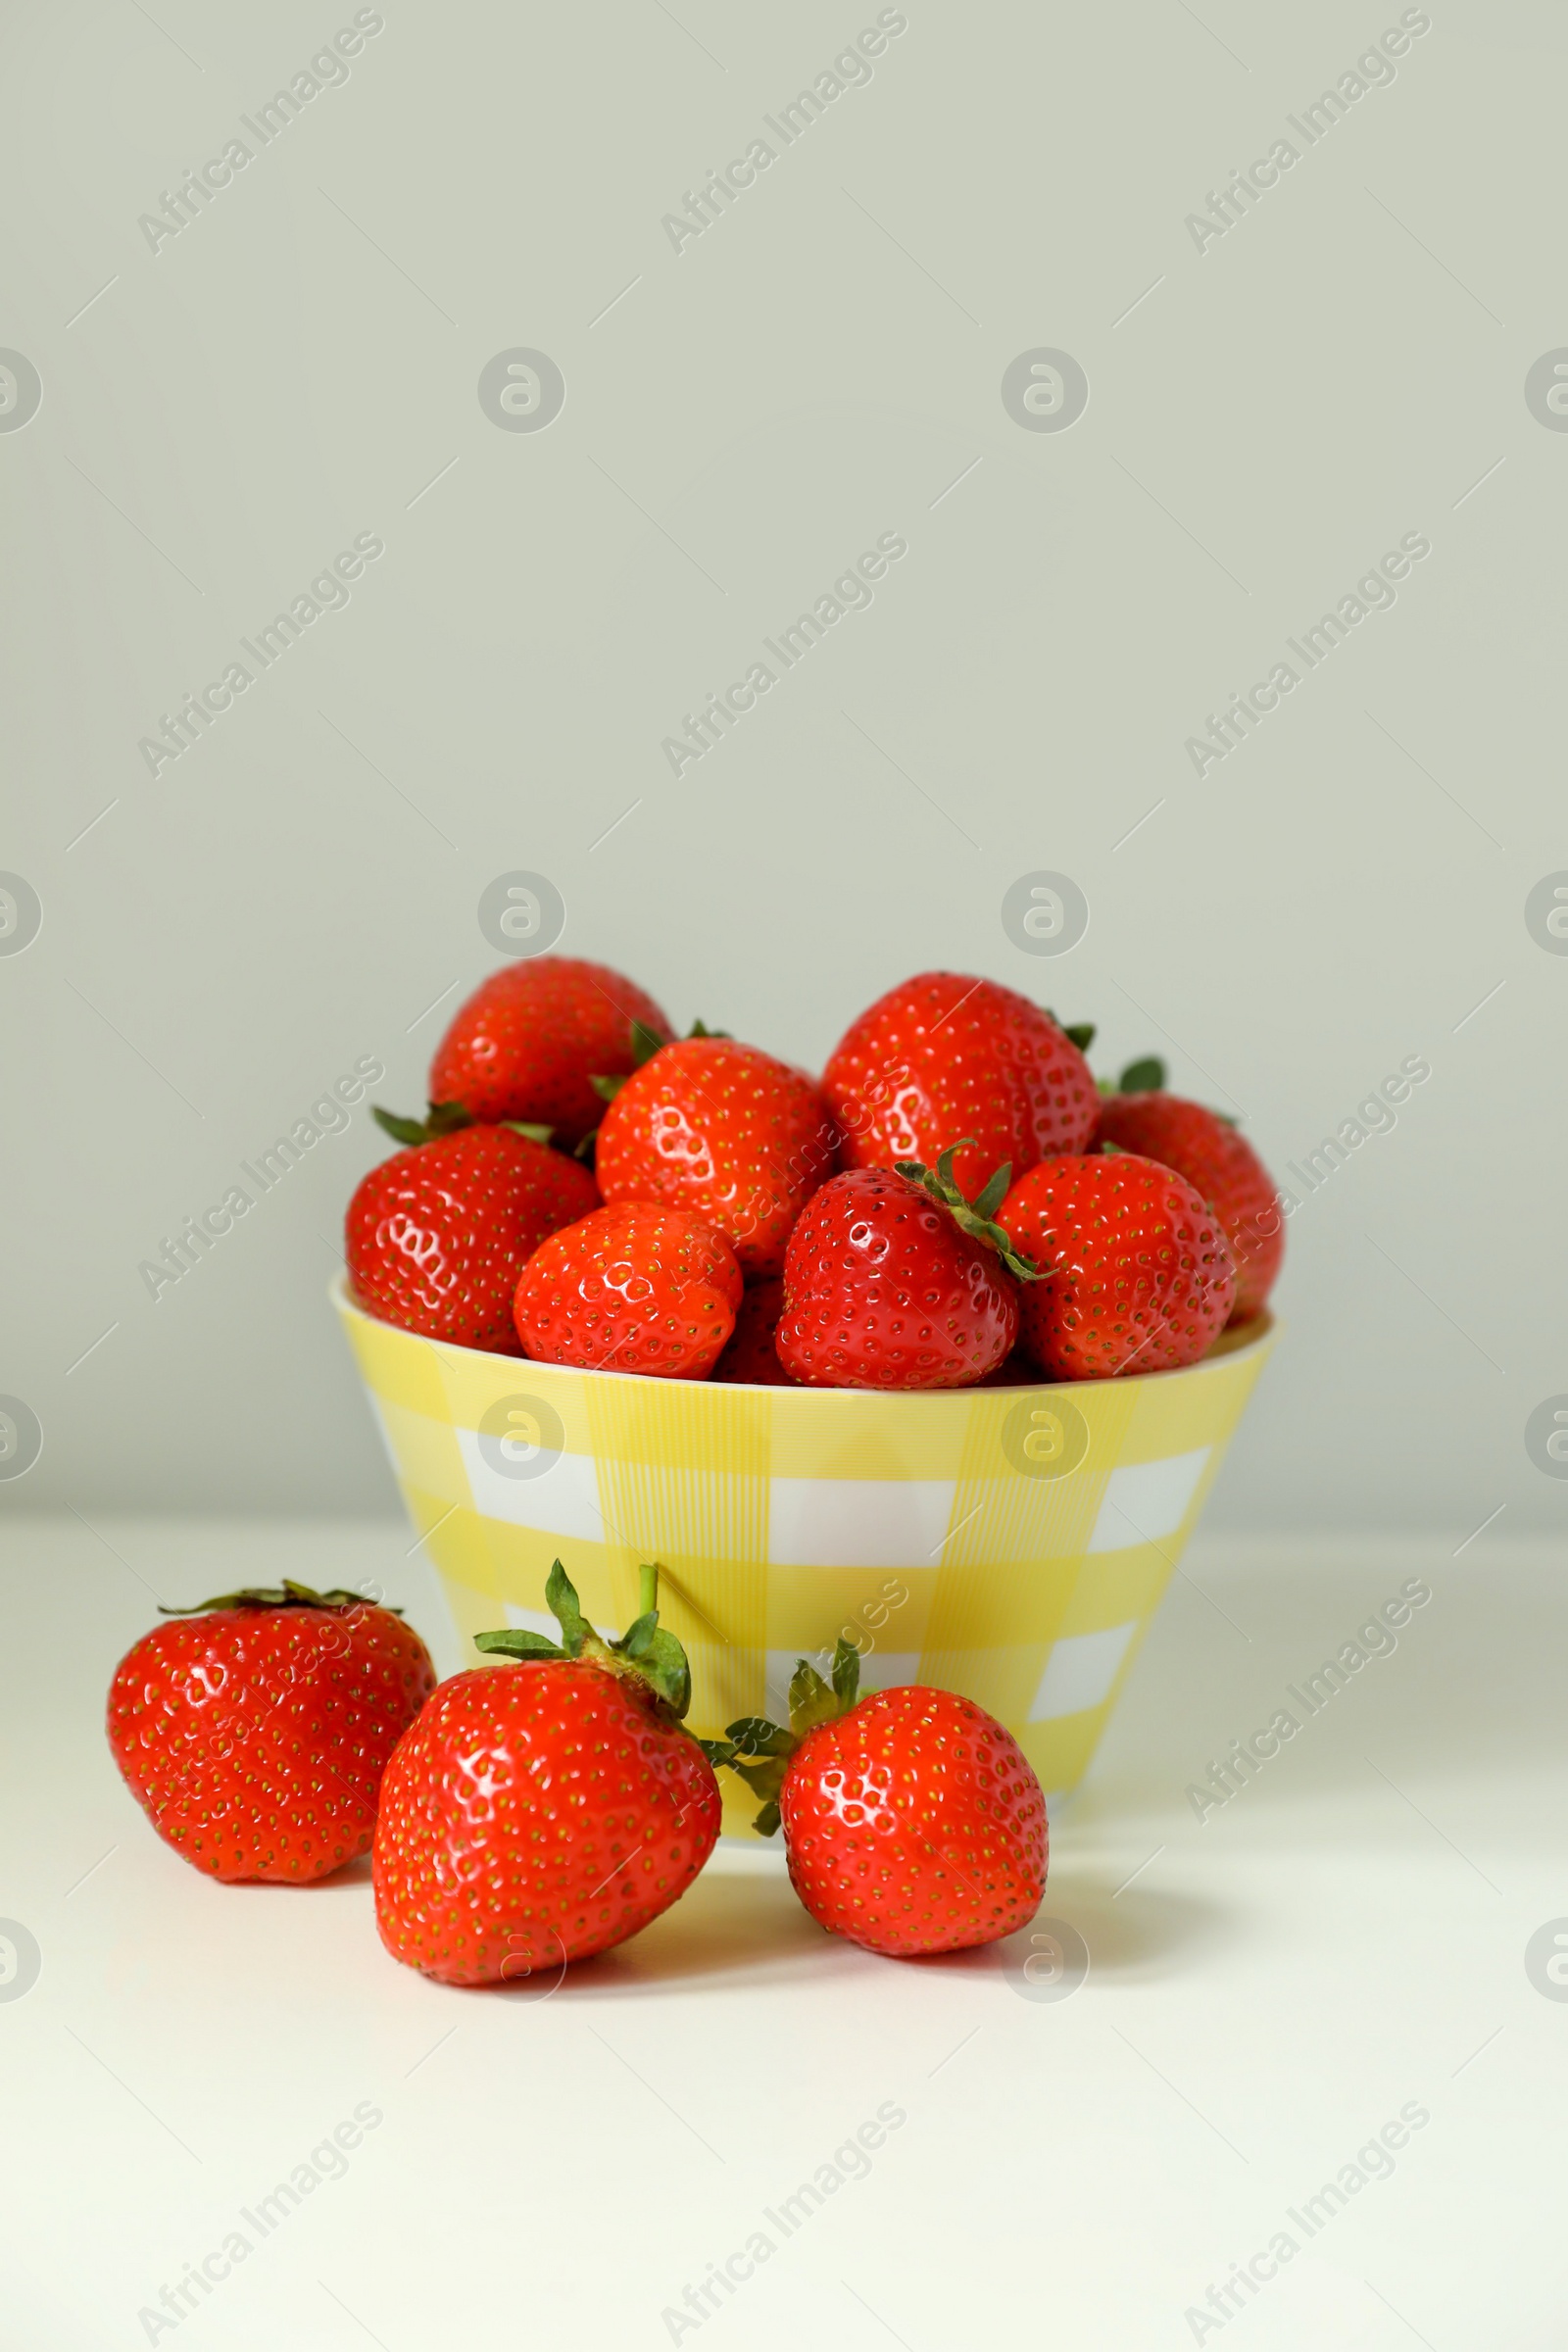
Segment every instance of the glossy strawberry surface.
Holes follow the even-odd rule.
[[[693,1738],[661,1715],[646,1684],[584,1660],[485,1666],[447,1681],[393,1756],[383,1784],[373,1861],[377,1925],[394,1957],[453,1984],[539,1981],[636,1934],[684,1893],[706,1861],[718,1835],[721,1804],[712,1769]]]
[[[533,1253],[517,1281],[513,1311],[522,1352],[535,1360],[671,1378],[701,1378],[710,1371],[733,1330],[743,1292],[743,1279],[730,1245],[710,1226],[687,1212],[656,1202],[624,1201],[601,1208],[554,1235]]]
[[[1240,1324],[1261,1312],[1277,1276],[1284,1252],[1284,1220],[1271,1177],[1252,1148],[1232,1123],[1204,1106],[1159,1091],[1115,1096],[1102,1102],[1098,1137],[1170,1167],[1185,1178],[1215,1211],[1230,1243],[1238,1277],[1231,1320]]]
[[[775,1333],[778,1357],[789,1377],[804,1385],[893,1390],[942,1389],[976,1383],[1005,1358],[1018,1333],[1018,1289],[994,1250],[967,1234],[915,1184],[888,1168],[859,1168],[835,1176],[812,1198],[794,1228],[786,1256],[784,1308]]]
[[[543,956],[507,964],[487,978],[457,1012],[433,1058],[428,1080],[432,1103],[461,1102],[478,1122],[512,1119],[553,1127],[555,1143],[570,1148],[598,1124],[605,1105],[591,1078],[630,1073],[634,1065],[633,1019],[662,1038],[670,1035],[670,1024],[660,1006],[639,987],[606,965],[575,958]]]
[[[801,1073],[758,1049],[725,1038],[689,1038],[666,1045],[626,1082],[607,1110],[597,1143],[596,1173],[606,1203],[628,1199],[657,1199],[689,1210],[726,1236],[748,1280],[780,1272],[790,1230],[805,1203],[837,1165],[837,1130],[818,1093]]]
[[[964,1948],[1004,1937],[1033,1918],[1045,1888],[1048,1858],[1047,1809],[1037,1777],[1011,1734],[976,1703],[947,1690],[910,1685],[870,1694],[845,1715],[807,1733],[785,1770],[778,1801],[791,1880],[805,1906],[824,1928],[878,1952],[903,1957]]]
[[[1068,1380],[1171,1370],[1200,1358],[1225,1325],[1236,1294],[1231,1250],[1218,1218],[1187,1181],[1173,1170],[1136,1153],[1118,1152],[1045,1159],[1013,1184],[996,1216],[1016,1247],[1033,1258],[1045,1278],[1023,1287],[1020,1337],[1038,1367],[1054,1378]]]
[[[1082,1152],[1095,1132],[1100,1098],[1084,1055],[1052,1017],[1018,993],[988,980],[941,971],[920,974],[887,993],[853,1023],[827,1061],[821,1089],[845,1135],[841,1154],[844,1166],[893,1165],[902,1158],[934,1165],[943,1149],[975,1139],[956,1156],[955,1173],[964,1193],[977,1192],[1000,1162],[1010,1161],[1015,1174],[1049,1153]]]
[[[519,1353],[512,1303],[522,1267],[546,1236],[588,1213],[599,1200],[594,1179],[579,1163],[505,1127],[473,1126],[399,1152],[368,1173],[353,1196],[346,1221],[346,1257],[354,1292],[369,1313],[429,1338],[501,1353]]]
[[[193,1866],[220,1879],[304,1883],[320,1877],[369,1850],[382,1772],[398,1740],[436,1686],[430,1657],[418,1636],[388,1610],[361,1602],[349,1608],[235,1606],[171,1619],[141,1639],[120,1663],[109,1694],[107,1731],[115,1761],[160,1836]]]

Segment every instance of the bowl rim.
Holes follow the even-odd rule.
[[[1225,1328],[1205,1354],[1190,1364],[1150,1373],[1125,1374],[1100,1380],[1021,1382],[990,1387],[974,1384],[957,1388],[909,1391],[817,1387],[805,1385],[674,1380],[662,1376],[541,1362],[539,1368],[553,1377],[627,1382],[661,1392],[719,1390],[745,1396],[825,1397],[866,1400],[859,1409],[900,1399],[929,1407],[934,1400],[966,1400],[977,1396],[1054,1394],[1065,1392],[1102,1393],[1111,1387],[1138,1387],[1181,1379],[1233,1363],[1267,1348],[1283,1326],[1267,1306],[1247,1324]],[[328,1298],[339,1313],[405,1340],[480,1365],[527,1365],[535,1359],[469,1348],[459,1343],[433,1339],[371,1313],[354,1295],[346,1267],[328,1281]]]

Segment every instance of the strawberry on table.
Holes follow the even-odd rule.
[[[672,1034],[662,1008],[639,987],[605,965],[576,958],[543,956],[507,964],[489,976],[459,1009],[437,1051],[429,1074],[430,1099],[434,1105],[458,1104],[477,1121],[518,1120],[550,1128],[558,1144],[570,1149],[598,1124],[603,1105],[592,1077],[629,1073],[637,1063],[637,1026],[657,1043]]]
[[[511,1355],[519,1353],[512,1303],[522,1267],[547,1235],[588,1213],[599,1200],[594,1179],[578,1162],[504,1125],[468,1125],[400,1152],[368,1172],[354,1194],[346,1219],[346,1257],[354,1291],[368,1312],[431,1339]]]
[[[697,1215],[727,1237],[747,1279],[779,1273],[791,1228],[805,1203],[837,1165],[837,1130],[815,1089],[800,1072],[756,1048],[719,1036],[700,1035],[666,1044],[617,1088],[605,1115],[596,1147],[596,1174],[606,1203],[631,1199],[662,1200]]]
[[[289,1581],[277,1589],[240,1591],[175,1613],[132,1646],[116,1671],[109,1697],[106,1731],[117,1765],[161,1837],[193,1866],[223,1881],[255,1880],[299,1884],[317,1880],[370,1849],[381,1773],[397,1742],[436,1686],[425,1644],[396,1614],[343,1589],[320,1592]]]
[[[825,1184],[803,1212],[790,1239],[784,1273],[785,1301],[774,1344],[788,1377],[804,1385],[893,1390],[942,1389],[975,1384],[1003,1362],[1015,1343],[1019,1313],[1017,1282],[1031,1280],[1034,1268],[993,1219],[1011,1173],[1004,1162],[971,1206],[953,1182],[953,1160],[959,1144],[942,1152],[935,1172],[907,1160],[898,1170],[870,1167],[845,1171]]]
[[[1284,1250],[1284,1223],[1273,1182],[1256,1153],[1227,1116],[1164,1092],[1164,1066],[1155,1056],[1125,1068],[1117,1092],[1101,1104],[1099,1139],[1158,1161],[1183,1176],[1212,1207],[1229,1240],[1236,1265],[1237,1287],[1231,1322],[1249,1321],[1262,1310],[1279,1271]]]
[[[600,1208],[554,1234],[528,1259],[516,1284],[513,1314],[522,1352],[534,1360],[670,1378],[700,1379],[710,1372],[731,1335],[743,1295],[743,1280],[734,1253],[722,1235],[687,1211],[653,1202],[627,1200]]]
[[[479,1634],[479,1648],[509,1662],[466,1672],[446,1682],[397,1749],[384,1779],[373,1864],[377,1925],[393,1957],[452,1984],[480,1984],[532,1978],[605,1950],[638,1932],[685,1893],[718,1837],[721,1804],[712,1765],[682,1723],[690,1698],[689,1669],[679,1642],[658,1626],[657,1568],[643,1568],[642,1614],[618,1642],[606,1642],[583,1618],[575,1590],[557,1560],[546,1597],[562,1628],[561,1644],[524,1630]]]
[[[1026,998],[990,980],[940,971],[918,975],[884,995],[853,1023],[827,1061],[821,1091],[845,1133],[841,1155],[846,1167],[895,1164],[900,1158],[934,1163],[940,1152],[961,1137],[972,1139],[957,1160],[957,1181],[966,1190],[978,1187],[1001,1160],[1023,1169],[1049,1153],[1082,1152],[1095,1132],[1100,1096],[1078,1041],[1088,1044],[1092,1030],[1067,1031]]]
[[[1005,1728],[974,1702],[947,1690],[911,1685],[858,1697],[859,1660],[854,1645],[841,1637],[833,1660],[831,1690],[806,1660],[799,1662],[790,1690],[790,1730],[757,1718],[739,1720],[710,1752],[735,1770],[764,1804],[755,1826],[767,1835],[781,1825],[790,1879],[807,1909],[822,1928],[887,1956],[910,1957],[989,1943],[1028,1924],[1042,1900],[1048,1867],[1048,1826],[1044,1792],[1025,1755]]]
[[[771,1276],[748,1287],[738,1311],[732,1336],[714,1366],[711,1377],[718,1381],[758,1385],[793,1385],[779,1360],[776,1348],[776,1328],[783,1309],[784,1286],[781,1278]]]
[[[1050,1157],[1026,1172],[1008,1191],[996,1215],[1016,1248],[1034,1258],[1041,1275],[1023,1296],[1020,1334],[1025,1351],[1053,1378],[1067,1380],[1165,1371],[1193,1362],[1203,1354],[1226,1323],[1236,1292],[1231,1249],[1219,1220],[1185,1177],[1142,1154],[1113,1151],[1106,1154]]]

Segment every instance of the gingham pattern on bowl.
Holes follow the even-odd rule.
[[[639,1563],[660,1561],[662,1612],[692,1659],[691,1729],[711,1737],[742,1713],[781,1715],[795,1658],[826,1652],[845,1630],[862,1650],[862,1688],[920,1681],[966,1692],[1008,1725],[1049,1792],[1065,1792],[1081,1777],[1274,1338],[1270,1318],[1226,1337],[1202,1363],[1179,1372],[1092,1383],[899,1395],[663,1381],[550,1366],[433,1343],[366,1316],[339,1281],[333,1292],[416,1528],[425,1540],[464,1636],[509,1622],[555,1631],[542,1597],[551,1561],[562,1557],[594,1623],[619,1631],[635,1613]],[[726,1831],[745,1829],[750,1803],[737,1787],[726,1792]]]

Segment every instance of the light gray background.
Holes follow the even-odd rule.
[[[1102,1028],[1100,1066],[1156,1047],[1181,1090],[1234,1107],[1276,1166],[1312,1149],[1402,1056],[1425,1054],[1433,1077],[1294,1219],[1279,1302],[1290,1324],[1213,1506],[1231,1526],[1356,1525],[1555,1530],[1568,1498],[1525,1454],[1527,1415],[1568,1382],[1561,1329],[1562,959],[1526,934],[1525,896],[1568,858],[1558,710],[1567,442],[1526,410],[1526,369],[1568,338],[1561,247],[1561,12],[1500,0],[1433,0],[1431,32],[1233,231],[1199,254],[1183,220],[1360,55],[1399,9],[1140,0],[1109,10],[908,3],[908,30],[716,224],[676,255],[660,221],[877,14],[831,0],[764,13],[693,0],[549,11],[386,4],[384,31],[198,220],[154,256],[137,219],[308,62],[353,9],[84,2],[10,14],[0,81],[0,186],[12,248],[0,332],[42,375],[40,412],[0,443],[9,718],[1,860],[39,892],[43,930],[0,970],[7,1050],[3,1388],[39,1414],[45,1451],[2,1505],[390,1511],[393,1491],[324,1297],[347,1195],[382,1147],[363,1108],[156,1304],[136,1269],[362,1054],[387,1063],[380,1099],[414,1108],[444,1018],[493,962],[474,908],[497,872],[540,868],[565,897],[564,949],[617,964],[663,1002],[817,1067],[851,1015],[900,975],[938,963],[989,973]],[[910,543],[876,594],[678,782],[660,742],[886,530]],[[1433,554],[1240,751],[1196,778],[1183,742],[1410,530]],[[386,556],[179,761],[150,778],[136,744],[362,531],[384,536]],[[1058,962],[1025,957],[1001,929],[1004,891],[1033,867],[1070,872],[1091,902],[1089,935]],[[1007,363],[1042,344],[1073,353],[1092,390],[1070,431],[1023,432],[999,397]],[[485,363],[519,344],[555,358],[567,400],[543,433],[498,431],[475,395]]]

